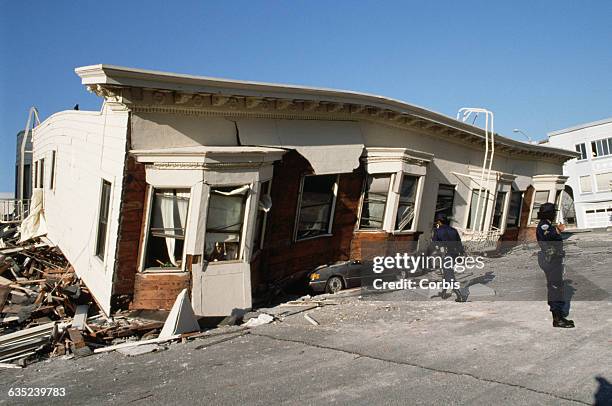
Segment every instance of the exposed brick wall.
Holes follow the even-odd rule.
[[[298,272],[310,270],[319,265],[350,258],[350,246],[353,232],[357,219],[357,214],[363,179],[363,175],[360,169],[348,174],[340,174],[339,179],[338,196],[335,209],[332,236],[294,242],[293,237],[301,177],[304,174],[313,173],[309,163],[295,151],[290,151],[275,166],[271,195],[273,204],[268,221],[261,266],[262,275],[253,280],[268,281],[282,278]]]
[[[191,280],[189,272],[175,273],[139,273],[135,274],[134,289],[134,296],[130,308],[133,309],[151,309],[170,310],[172,307],[179,293],[185,288],[189,289]]]
[[[129,295],[133,293],[141,236],[144,206],[146,197],[146,182],[144,165],[135,161],[133,157],[127,156],[123,184],[123,189],[117,249],[115,261],[115,276],[113,288],[113,295]]]

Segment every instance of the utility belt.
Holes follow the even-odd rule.
[[[565,251],[561,249],[557,248],[553,246],[554,247],[549,247],[542,249],[543,258],[546,263],[551,263],[556,260],[559,260],[565,257]]]

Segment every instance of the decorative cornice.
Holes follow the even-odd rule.
[[[407,111],[367,104],[343,103],[341,102],[227,94],[193,93],[173,90],[136,87],[124,87],[114,84],[88,84],[87,89],[109,101],[123,104],[133,112],[154,112],[191,115],[206,115],[292,119],[371,121],[420,132],[430,133],[438,137],[455,140],[482,148],[485,139],[478,132],[476,127],[468,129],[461,123],[451,124],[445,123]],[[561,153],[557,150],[544,147],[537,148],[533,146],[496,136],[496,150],[507,155],[518,155],[529,158],[538,157],[554,162],[561,163],[570,158],[574,152],[569,151]]]

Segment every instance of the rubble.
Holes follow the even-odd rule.
[[[108,318],[100,311],[87,287],[77,276],[63,254],[44,237],[22,243],[18,242],[17,228],[0,229],[3,243],[0,253],[0,363],[4,368],[24,366],[42,358],[70,355],[77,358],[91,355],[95,350],[123,343],[129,339],[139,342],[155,340],[165,323],[159,321],[133,316],[128,312],[115,314],[113,318]],[[171,339],[178,337],[172,334]]]

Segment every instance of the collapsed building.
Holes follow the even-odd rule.
[[[64,111],[53,114],[33,130],[32,183],[41,191],[48,239],[60,248],[107,315],[120,307],[135,309],[169,309],[181,290],[188,288],[196,315],[221,316],[252,307],[253,292],[270,282],[332,262],[360,258],[363,242],[409,242],[429,240],[435,213],[445,212],[465,237],[483,230],[501,240],[520,240],[532,237],[538,205],[559,199],[566,179],[562,174],[562,163],[577,156],[576,152],[520,142],[495,134],[495,154],[485,187],[480,183],[487,137],[485,129],[397,100],[354,92],[183,75],[96,64],[75,69],[84,86],[105,100],[100,111]]]

